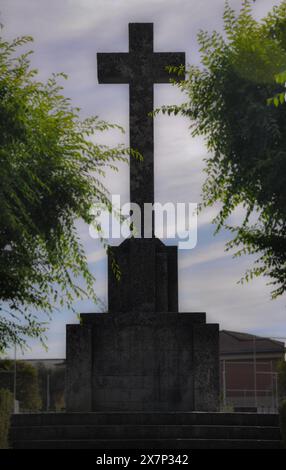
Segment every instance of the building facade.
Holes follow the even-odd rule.
[[[221,376],[221,400],[223,409],[265,412],[273,412],[277,411],[279,402],[277,366],[279,362],[285,359],[285,345],[283,342],[244,333],[222,330],[220,333],[220,354]]]

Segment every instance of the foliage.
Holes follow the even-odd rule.
[[[284,448],[286,448],[286,400],[284,400],[280,407],[280,426]]]
[[[192,136],[203,135],[205,139],[209,153],[206,159],[206,180],[203,187],[203,198],[202,207],[211,206],[218,202],[219,212],[214,221],[217,231],[224,227],[230,230],[234,237],[227,245],[227,249],[236,248],[236,257],[245,254],[255,254],[257,259],[241,281],[248,280],[255,276],[268,276],[273,287],[272,296],[277,297],[286,291],[286,115],[284,106],[278,106],[277,100],[285,96],[284,82],[286,66],[286,2],[276,7],[262,20],[258,21],[253,18],[250,1],[245,0],[238,16],[227,3],[224,14],[224,34],[201,32],[198,35],[201,57],[201,65],[188,67],[186,79],[179,85],[189,98],[182,106],[166,106],[162,109],[164,113],[182,114],[191,120]],[[241,222],[237,225],[232,224],[230,218],[234,214],[241,216]],[[177,71],[180,75],[181,70],[170,67],[170,71]]]
[[[8,440],[10,424],[10,420],[12,411],[13,403],[13,397],[12,393],[8,390],[4,389],[0,389],[0,449],[8,449]]]
[[[44,325],[38,321],[37,311],[43,311],[49,314],[59,305],[70,308],[75,300],[87,296],[95,301],[94,279],[88,268],[86,257],[77,233],[76,220],[81,219],[88,223],[94,220],[89,209],[95,204],[102,208],[111,210],[110,195],[102,182],[107,168],[115,169],[118,161],[127,161],[130,154],[140,159],[138,153],[120,145],[114,148],[97,144],[94,138],[101,132],[118,126],[111,125],[94,117],[80,119],[80,109],[72,107],[70,100],[63,96],[63,89],[59,84],[59,79],[66,78],[64,74],[54,75],[45,83],[39,81],[36,70],[31,68],[29,51],[19,55],[18,48],[29,44],[32,39],[28,37],[18,38],[12,42],[6,41],[0,35],[0,258],[0,351],[15,343],[24,345],[26,336],[43,337]],[[79,285],[79,279],[84,279],[84,288]],[[100,233],[100,224],[97,228]]]
[[[267,101],[268,104],[274,104],[274,106],[278,107],[279,105],[284,104],[286,96],[285,91],[278,93],[273,97],[269,98]],[[286,73],[285,71],[276,75],[275,78],[276,83],[286,86]]]
[[[16,378],[17,376],[16,398],[20,404],[20,409],[23,411],[40,411],[42,404],[40,394],[38,373],[37,369],[27,362],[21,361],[16,361]],[[0,363],[0,387],[8,389],[12,392],[14,384],[14,361],[10,360],[2,360]]]

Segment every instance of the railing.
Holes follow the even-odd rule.
[[[222,408],[225,409],[228,407],[253,408],[260,412],[277,412],[279,404],[278,401],[278,374],[272,370],[273,364],[271,361],[267,362],[261,362],[255,363],[255,367],[253,361],[230,361],[224,360],[221,361],[222,373],[222,384],[221,388],[222,392]],[[253,388],[247,388],[243,387],[239,388],[235,388],[229,387],[230,374],[235,375],[235,366],[245,366],[246,368],[245,372],[250,378],[252,373],[253,374],[251,382],[253,384]],[[259,383],[259,376],[269,376],[269,384],[268,388],[258,388],[257,383]],[[263,367],[269,370],[258,370]],[[243,372],[240,370],[239,374],[243,376]]]

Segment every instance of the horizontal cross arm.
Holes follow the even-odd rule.
[[[175,52],[173,53],[154,53],[152,61],[152,67],[153,79],[154,83],[168,83],[171,79],[178,78],[178,80],[185,80],[185,76],[184,72],[179,78],[176,74],[170,74],[166,67],[171,66],[176,67],[185,66],[185,53],[181,52]]]
[[[130,67],[129,63],[130,61],[128,53],[97,53],[98,77],[98,82],[108,84],[128,84],[130,81]]]

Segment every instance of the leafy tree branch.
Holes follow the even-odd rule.
[[[40,81],[35,70],[31,66],[30,58],[31,52],[19,53],[19,48],[30,44],[33,38],[23,37],[10,42],[0,36],[0,302],[0,351],[12,343],[24,344],[27,336],[42,337],[45,326],[38,321],[37,312],[42,311],[51,314],[57,304],[71,308],[75,300],[87,296],[95,301],[94,284],[95,279],[89,270],[86,256],[77,232],[76,221],[81,219],[88,223],[94,222],[90,209],[95,204],[108,210],[112,209],[108,191],[102,182],[108,167],[116,171],[118,162],[127,162],[129,155],[140,159],[140,154],[121,145],[113,148],[96,142],[97,134],[113,128],[121,128],[102,121],[98,117],[80,118],[80,110],[72,106],[59,83],[59,79],[67,78],[64,74],[54,75],[45,83]],[[84,287],[80,286],[79,279],[84,280]]]

